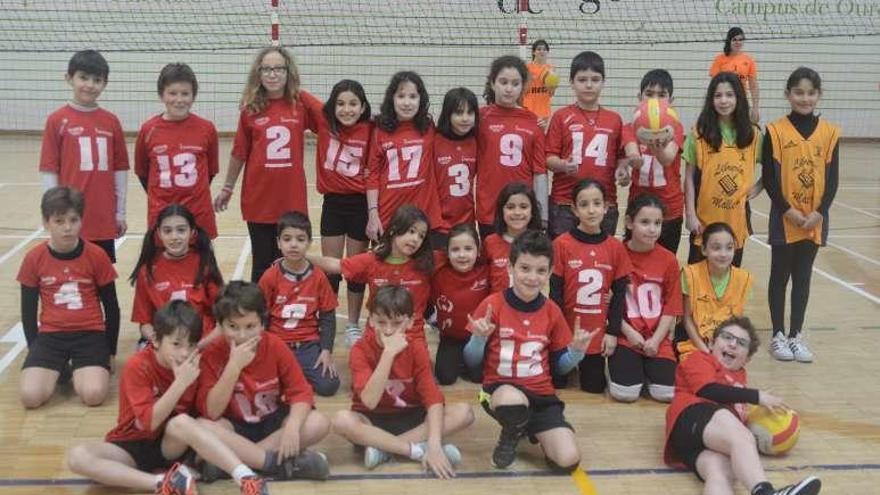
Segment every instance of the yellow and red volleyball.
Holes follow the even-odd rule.
[[[633,127],[639,140],[644,143],[658,139],[665,141],[672,139],[674,136],[676,123],[679,121],[677,111],[666,102],[656,98],[650,98],[643,101],[637,108],[633,116]]]
[[[757,406],[751,408],[747,417],[747,426],[754,435],[756,439],[758,450],[763,454],[777,456],[787,454],[795,445],[799,437],[800,429],[799,415],[793,409],[785,412],[774,412],[765,407]]]
[[[544,71],[543,79],[544,85],[549,88],[557,88],[560,82],[560,78],[558,74],[551,70]]]

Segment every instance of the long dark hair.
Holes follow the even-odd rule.
[[[205,282],[213,282],[218,285],[223,285],[223,279],[217,264],[209,236],[205,230],[198,226],[192,213],[185,206],[174,203],[167,206],[161,210],[155,222],[146,233],[144,237],[140,256],[129,278],[131,285],[135,285],[141,267],[146,267],[146,274],[148,282],[153,280],[153,268],[156,258],[165,249],[159,244],[158,232],[163,220],[172,216],[179,216],[185,219],[191,230],[195,233],[195,237],[190,242],[191,246],[199,255],[199,265],[193,279],[193,285],[198,286]]]
[[[720,83],[729,83],[735,92],[736,104],[733,115],[733,121],[736,134],[736,146],[741,149],[746,147],[752,143],[755,131],[749,116],[749,104],[743,87],[737,75],[731,72],[721,72],[712,78],[708,87],[703,107],[697,122],[697,134],[709,144],[716,153],[721,148],[722,138],[718,115],[714,106],[714,94]]]
[[[387,132],[394,132],[400,124],[394,108],[394,95],[402,83],[409,82],[414,84],[419,95],[419,107],[412,121],[421,134],[426,133],[432,124],[431,116],[429,112],[429,96],[422,78],[415,71],[400,71],[393,75],[386,89],[385,93],[376,122],[379,127]]]
[[[723,50],[725,55],[730,55],[731,49],[731,45],[733,38],[740,35],[744,36],[744,31],[739,27],[733,27],[728,30],[726,37]]]
[[[437,130],[440,134],[449,139],[462,139],[466,137],[475,136],[479,127],[479,103],[474,93],[469,89],[462,87],[458,87],[449,90],[446,94],[443,101],[441,112],[438,118]],[[454,132],[451,122],[451,116],[462,108],[474,112],[474,124],[471,130],[464,136],[459,136]]]
[[[485,84],[483,96],[487,104],[495,104],[495,95],[493,85],[495,80],[503,69],[512,68],[516,70],[520,75],[522,79],[522,84],[520,94],[517,102],[521,104],[529,78],[529,73],[525,62],[517,56],[511,55],[506,55],[495,59],[490,66],[490,70]]]
[[[526,228],[536,230],[541,230],[541,216],[540,207],[535,194],[531,187],[521,182],[513,182],[506,185],[500,192],[496,200],[494,224],[495,233],[501,236],[507,232],[507,226],[504,221],[503,212],[504,206],[511,197],[516,194],[523,194],[527,197],[531,205],[531,217]]]
[[[372,111],[364,90],[361,84],[355,80],[347,79],[343,79],[336,83],[333,87],[330,94],[325,103],[323,109],[323,114],[326,121],[331,132],[334,136],[338,136],[340,125],[335,115],[336,101],[340,94],[347,91],[355,95],[361,101],[363,112],[357,122],[363,122],[370,119]]]
[[[381,238],[374,252],[376,256],[382,260],[391,255],[393,238],[405,234],[412,226],[419,222],[423,222],[427,226],[426,236],[419,248],[411,257],[416,263],[418,270],[429,275],[433,273],[433,257],[428,236],[431,226],[427,215],[419,208],[411,204],[404,204],[396,210]]]

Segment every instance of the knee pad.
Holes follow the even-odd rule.
[[[350,292],[357,294],[363,294],[366,289],[366,284],[362,283],[347,282],[347,287]]]
[[[330,283],[332,288],[334,292],[338,294],[339,286],[343,277],[339,274],[326,274],[327,278]]]
[[[662,402],[669,402],[673,399],[674,393],[674,386],[668,385],[653,384],[649,384],[648,389],[649,395],[655,400]]]
[[[528,406],[524,405],[503,405],[495,408],[494,411],[496,418],[504,428],[523,429],[528,424],[530,413]]]
[[[618,401],[625,402],[634,402],[639,399],[643,386],[642,384],[624,385],[617,384],[609,380],[608,387],[611,397]]]

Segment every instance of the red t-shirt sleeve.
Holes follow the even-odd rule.
[[[559,308],[553,301],[548,300],[544,303],[550,306],[550,326],[549,330],[550,338],[550,344],[549,348],[551,352],[557,351],[563,349],[571,343],[574,334],[565,320],[564,316]]]
[[[384,158],[384,154],[382,148],[378,143],[378,130],[374,129],[369,140],[369,147],[366,161],[364,165],[365,190],[378,190],[380,185],[380,179],[379,174]]]
[[[112,282],[117,278],[117,274],[106,252],[97,247],[94,251],[96,257],[95,264],[95,271],[94,275],[95,279],[96,287],[100,288]]]
[[[135,291],[133,304],[131,321],[136,323],[147,324],[152,323],[152,317],[156,310],[150,301],[148,284],[146,280],[145,267],[142,267],[139,271],[135,284]]]
[[[151,380],[143,371],[142,366],[128,366],[124,368],[124,372],[121,382],[121,393],[126,396],[133,414],[145,431],[152,431],[152,417],[153,407],[157,399],[154,397]]]
[[[231,154],[233,157],[246,162],[250,154],[251,142],[250,135],[250,131],[247,119],[247,109],[241,109],[238,125],[233,144],[233,148]]]
[[[530,158],[532,166],[532,172],[533,176],[547,173],[545,146],[545,135],[539,128],[538,131],[535,135],[535,139],[530,150],[531,154]]]
[[[682,378],[684,383],[680,384],[695,395],[705,386],[716,381],[716,371],[711,363],[711,356],[696,350],[689,358],[680,363],[681,371],[677,373],[676,380],[678,382],[678,378]],[[679,387],[679,383],[675,384]]]
[[[444,401],[444,397],[438,386],[433,374],[430,358],[426,347],[420,344],[414,344],[409,344],[413,357],[415,368],[414,373],[415,385],[422,400],[422,405],[427,408],[435,404],[442,404]]]
[[[200,415],[207,417],[207,395],[216,384],[225,366],[225,362],[220,357],[220,353],[213,350],[217,347],[213,344],[204,352],[200,361],[200,371],[196,404]]]
[[[663,291],[663,302],[664,300],[663,315],[678,316],[683,315],[683,295],[681,291],[681,286],[678,263],[674,257],[670,257],[664,274]]]
[[[331,311],[338,307],[338,300],[336,295],[333,291],[328,279],[323,272],[318,271],[316,272],[320,275],[317,289],[318,295],[318,302],[317,306],[319,312],[324,312]]]
[[[614,254],[615,260],[615,268],[614,281],[631,274],[633,270],[632,264],[630,259],[623,244],[619,242],[615,244],[615,250]]]
[[[625,147],[627,144],[634,143],[638,145],[638,143],[632,124],[628,123],[623,125],[621,132],[621,146]]]
[[[359,397],[372,374],[373,370],[361,345],[356,345],[351,348],[349,359],[349,364],[352,382],[352,394]]]
[[[272,339],[273,345],[271,352],[278,358],[279,379],[281,383],[281,391],[287,404],[292,405],[296,403],[306,403],[310,405],[314,404],[312,388],[306,379],[296,358],[287,347],[280,339]]]
[[[212,178],[219,173],[219,143],[218,134],[215,126],[209,122],[208,125],[208,133],[209,131],[207,155],[208,163],[208,169],[209,177]]]
[[[561,158],[568,158],[562,156],[563,148],[563,119],[562,112],[555,112],[551,118],[545,144],[545,151],[546,155],[554,155]]]
[[[23,261],[16,278],[19,283],[28,287],[34,288],[39,287],[39,277],[35,260],[35,250],[27,254]]]
[[[313,132],[317,133],[320,125],[323,120],[323,102],[319,99],[310,93],[305,91],[300,91],[299,96],[307,115],[307,123],[306,127]]]
[[[125,141],[125,137],[119,120],[114,115],[113,120],[114,148],[113,169],[117,171],[128,170],[129,168],[129,162],[128,153]]]
[[[52,115],[46,121],[43,135],[39,171],[60,173],[60,155],[61,151],[60,138],[58,134],[58,127]]]
[[[149,156],[146,141],[146,137],[149,131],[147,124],[146,122],[141,128],[136,139],[134,156],[135,168],[135,174],[139,177],[145,179],[149,176]]]
[[[342,277],[349,281],[359,283],[367,283],[368,279],[369,270],[377,261],[374,254],[369,252],[360,254],[350,257],[344,258],[340,260]]]

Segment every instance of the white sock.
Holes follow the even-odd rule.
[[[231,473],[231,475],[236,482],[240,484],[242,479],[251,476],[255,476],[255,472],[250,468],[244,464],[240,464],[235,467]]]
[[[425,454],[425,446],[421,443],[410,443],[410,458],[417,461],[421,460]]]

